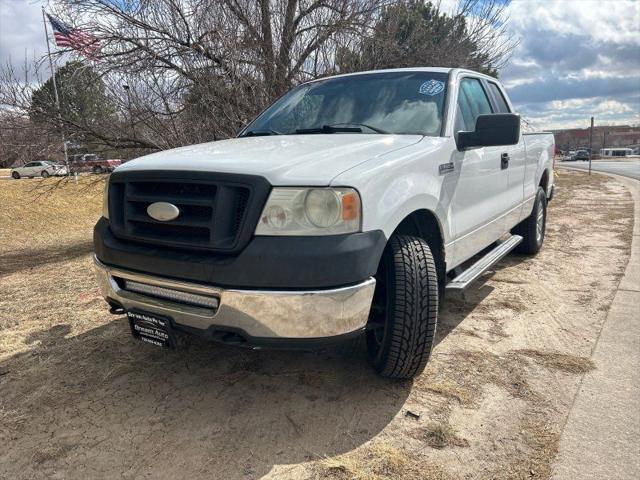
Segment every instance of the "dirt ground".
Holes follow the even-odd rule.
[[[583,373],[598,366],[588,360],[629,255],[633,205],[626,187],[608,177],[560,171],[557,196],[550,206],[547,238],[543,251],[535,258],[509,256],[463,297],[448,297],[440,318],[438,341],[426,372],[413,382],[394,382],[377,377],[366,364],[363,352],[349,353],[340,348],[316,353],[251,351],[193,341],[174,353],[139,344],[130,337],[125,318],[110,316],[96,289],[91,262],[91,228],[100,213],[101,185],[69,184],[47,196],[39,196],[32,186],[52,180],[1,183],[0,191],[0,477],[9,479],[54,478],[212,478],[216,479],[285,478],[379,479],[383,478],[452,479],[548,478],[562,429]]]

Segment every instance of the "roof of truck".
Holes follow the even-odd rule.
[[[384,69],[376,70],[372,70],[342,74],[319,78],[303,83],[311,83],[328,79],[359,75],[382,73],[411,72],[432,72],[448,74],[453,71],[466,72],[487,78],[494,78],[482,73],[467,69],[444,67],[405,67],[403,68]]]

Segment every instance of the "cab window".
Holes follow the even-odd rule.
[[[497,109],[497,113],[510,113],[510,110],[504,96],[499,88],[496,84],[492,82],[488,82],[489,88],[495,100]]]
[[[461,131],[474,131],[477,117],[483,114],[489,114],[493,113],[488,97],[480,81],[474,78],[465,78],[461,80],[458,97],[456,118],[455,125],[455,132]]]

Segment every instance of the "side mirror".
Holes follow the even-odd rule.
[[[458,150],[463,150],[474,147],[513,145],[518,143],[520,135],[520,115],[509,113],[500,113],[498,114],[487,114],[478,116],[476,122],[475,130],[471,132],[463,131],[458,132],[457,144]]]

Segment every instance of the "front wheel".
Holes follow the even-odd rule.
[[[95,166],[93,169],[93,173],[96,174],[100,174],[104,173],[104,170],[102,166]]]
[[[48,171],[44,170],[41,173],[42,178],[48,178],[50,175]]]
[[[19,173],[17,171],[13,171],[11,175],[13,179],[17,180],[21,178]]]
[[[376,275],[377,281],[367,335],[368,357],[375,370],[384,377],[406,379],[414,377],[423,371],[430,356],[436,330],[438,310],[438,286],[436,266],[428,244],[422,238],[395,234],[390,240],[385,250]]]
[[[547,204],[546,193],[542,187],[538,187],[533,209],[529,217],[516,226],[511,233],[523,236],[522,242],[515,249],[516,252],[528,255],[534,255],[539,252],[543,244],[546,231],[546,222]]]

